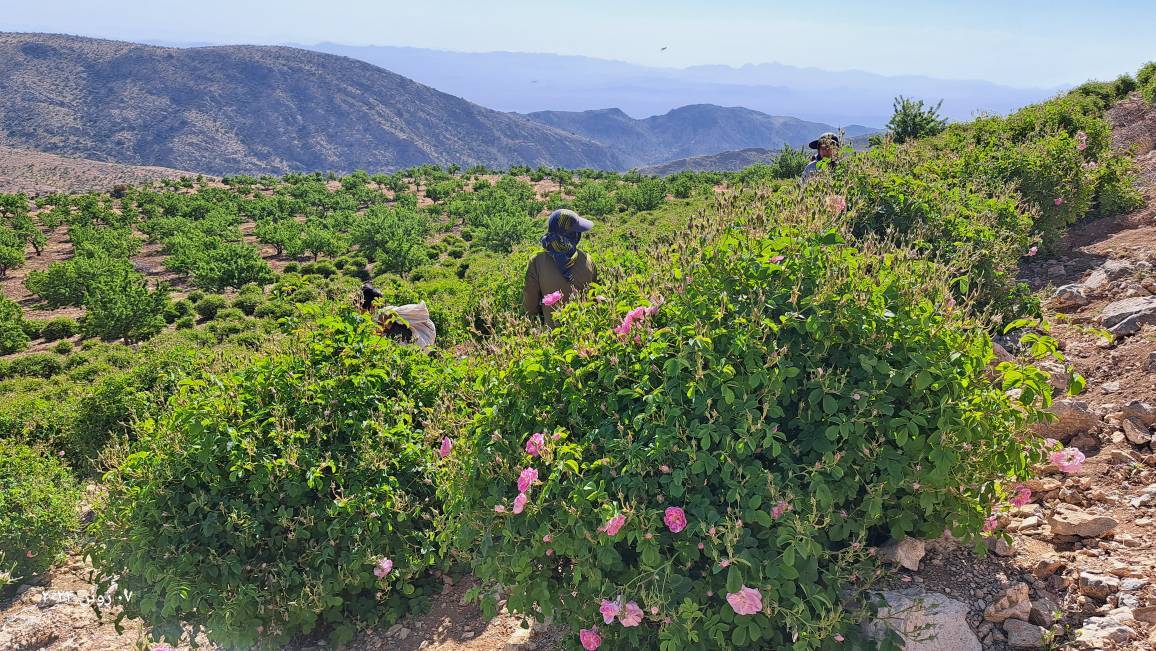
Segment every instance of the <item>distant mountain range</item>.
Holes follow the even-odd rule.
[[[0,144],[109,162],[170,167],[214,174],[279,173],[294,170],[384,170],[426,163],[479,163],[503,167],[513,163],[575,167],[620,168],[619,158],[606,147],[515,114],[492,111],[362,61],[287,47],[237,46],[177,49],[67,36],[35,34],[0,34]]]
[[[197,174],[163,167],[135,166],[95,161],[0,146],[0,193],[24,193],[35,196],[49,193],[68,192],[83,192],[108,190],[119,184],[138,185],[161,179],[174,179]]]
[[[553,111],[520,114],[495,111],[445,93],[366,62],[347,57],[282,46],[225,46],[173,48],[59,35],[0,33],[0,145],[121,164],[159,166],[218,175],[361,169],[383,171],[423,164],[481,164],[501,168],[514,164],[623,169],[750,147],[776,148],[799,145],[834,127],[823,123],[768,115],[754,110],[697,104],[638,120],[617,109],[577,112]],[[846,130],[853,136],[871,131],[855,124]]]
[[[666,176],[685,171],[701,172],[706,171],[738,171],[758,163],[766,163],[772,160],[780,151],[761,148],[749,148],[739,150],[722,152],[715,154],[683,158],[655,165],[644,166],[637,169],[641,174],[656,176]]]
[[[738,67],[707,65],[682,69],[644,66],[588,57],[506,52],[470,53],[390,46],[357,46],[323,43],[304,47],[363,60],[494,109],[527,113],[545,110],[581,111],[616,107],[635,118],[657,115],[684,105],[706,103],[747,108],[774,115],[792,115],[835,125],[861,124],[882,126],[890,119],[892,99],[898,94],[936,102],[943,98],[943,113],[953,119],[970,119],[976,112],[1004,113],[1053,96],[1064,88],[1014,88],[983,81],[939,79],[919,76],[888,76],[858,71],[832,71],[770,63]]]
[[[618,150],[629,168],[687,157],[707,155],[759,145],[775,150],[808,142],[823,132],[836,130],[833,126],[789,117],[772,116],[745,108],[732,108],[701,104],[677,108],[665,114],[637,120],[618,109],[595,110],[580,112],[544,111],[527,114],[531,119]],[[858,125],[843,128],[849,137],[873,133],[874,129]]]

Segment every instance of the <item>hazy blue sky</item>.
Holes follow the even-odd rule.
[[[1156,55],[1153,27],[1156,23],[1156,3],[1151,0],[1082,1],[1066,0],[980,0],[969,2],[919,2],[731,0],[497,0],[493,2],[417,0],[275,0],[200,0],[179,3],[159,0],[4,0],[0,30],[61,32],[133,40],[236,43],[335,42],[358,45],[403,45],[463,51],[520,51],[586,55],[654,65],[679,67],[705,63],[740,64],[774,62],[834,69],[854,68],[884,73],[984,79],[1020,86],[1049,86],[1129,73]]]

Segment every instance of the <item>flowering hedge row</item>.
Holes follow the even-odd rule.
[[[994,385],[985,373],[992,358],[991,342],[951,308],[941,285],[926,279],[933,269],[895,255],[862,252],[830,234],[726,237],[700,259],[671,270],[671,284],[659,284],[660,272],[646,278],[653,295],[621,286],[618,298],[568,305],[557,315],[561,327],[534,342],[507,370],[488,379],[477,417],[445,434],[454,440],[446,507],[457,534],[456,549],[469,551],[481,581],[510,588],[507,606],[515,612],[558,618],[578,632],[571,642],[584,648],[825,648],[856,635],[856,591],[876,569],[868,547],[885,536],[979,533],[994,504],[1004,501],[1045,448],[1016,434],[1051,394],[1042,375],[1029,369],[1007,374],[1009,386]],[[1012,402],[1003,389],[1021,387],[1024,402]]]

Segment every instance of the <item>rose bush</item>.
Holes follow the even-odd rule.
[[[520,345],[508,366],[482,383],[476,417],[450,425],[456,446],[446,490],[450,530],[484,584],[476,593],[493,610],[498,585],[509,589],[507,608],[536,617],[552,616],[574,629],[573,648],[831,648],[836,635],[853,638],[859,605],[854,598],[877,571],[867,547],[888,536],[980,533],[990,511],[1044,455],[1044,445],[1019,434],[1051,395],[1043,375],[1033,369],[1005,365],[1000,385],[986,375],[993,356],[990,340],[948,305],[934,267],[893,254],[858,251],[832,233],[761,238],[726,236],[698,260],[682,260],[669,275],[655,273],[605,289],[607,300],[568,302],[553,332]],[[1004,390],[1021,389],[1015,401]]]
[[[414,348],[399,346],[377,335],[368,319],[346,314],[341,317],[319,317],[314,332],[301,335],[289,349],[234,374],[186,382],[163,417],[142,423],[136,450],[106,477],[108,496],[96,523],[91,554],[102,585],[127,616],[144,618],[157,635],[176,643],[183,623],[205,628],[213,641],[232,647],[278,646],[294,636],[329,628],[337,641],[349,639],[358,626],[382,621],[388,626],[433,591],[426,571],[441,560],[432,525],[438,510],[432,481],[439,451],[423,437],[426,415],[445,385],[462,381],[453,362],[441,364]]]

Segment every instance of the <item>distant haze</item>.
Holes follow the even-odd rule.
[[[953,119],[969,119],[979,112],[1005,113],[1056,94],[1061,88],[1014,88],[981,81],[947,80],[916,76],[892,77],[856,71],[837,72],[775,64],[739,66],[705,65],[682,68],[660,68],[586,57],[502,52],[468,53],[388,46],[353,46],[325,43],[299,46],[363,60],[446,92],[494,109],[526,113],[547,110],[580,111],[615,107],[636,118],[663,114],[680,106],[705,103],[749,108],[773,115],[785,115],[842,126],[857,124],[881,128],[890,117],[892,99],[898,94],[943,103],[942,112]]]

